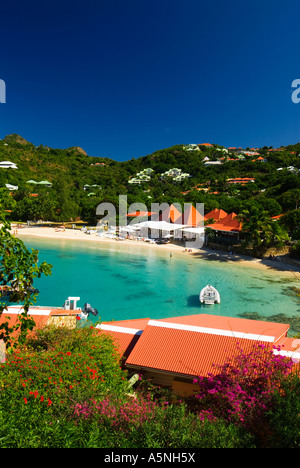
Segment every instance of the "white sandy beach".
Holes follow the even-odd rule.
[[[187,249],[182,245],[178,245],[171,243],[162,245],[138,240],[128,239],[120,240],[112,238],[99,237],[96,233],[87,234],[83,231],[76,229],[60,229],[52,227],[36,226],[25,226],[18,229],[16,225],[12,225],[11,233],[20,238],[25,237],[36,237],[56,240],[60,242],[62,239],[69,240],[74,240],[86,242],[101,243],[105,248],[128,249],[132,251],[143,249],[155,249],[155,251],[174,256],[183,255],[195,259],[209,258],[219,260],[225,260],[241,266],[258,268],[266,270],[271,273],[293,276],[300,281],[300,275],[296,273],[300,271],[299,267],[289,264],[282,263],[278,261],[262,260],[255,258],[232,254],[220,251],[205,249]]]

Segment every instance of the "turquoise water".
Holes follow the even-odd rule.
[[[300,283],[292,273],[287,277],[279,271],[275,273],[250,267],[246,268],[238,264],[209,260],[194,259],[189,256],[179,256],[174,252],[171,259],[167,251],[130,246],[128,251],[124,246],[105,247],[99,243],[31,238],[23,238],[27,247],[39,249],[39,262],[44,260],[53,265],[52,276],[39,278],[34,285],[40,290],[37,305],[62,306],[67,296],[79,296],[81,308],[86,301],[97,309],[100,314],[93,320],[117,320],[149,317],[153,319],[201,313],[208,313],[226,316],[260,318],[268,319],[280,314],[286,317],[300,317],[300,298],[290,293],[292,287],[300,287]],[[219,290],[222,303],[211,306],[204,306],[199,303],[199,291],[209,282]]]

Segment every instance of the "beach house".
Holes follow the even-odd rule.
[[[222,233],[226,233],[237,234],[241,232],[242,230],[242,223],[243,222],[239,221],[238,216],[234,213],[230,213],[225,217],[220,219],[215,223],[206,225],[206,228],[210,228],[215,231]]]
[[[197,390],[194,379],[200,376],[205,377],[218,374],[218,367],[239,356],[242,348],[244,354],[250,353],[257,344],[263,345],[274,353],[289,357],[296,366],[300,361],[300,352],[299,341],[288,337],[289,323],[279,323],[213,315],[209,313],[201,313],[193,315],[180,316],[157,319],[146,318],[106,322],[99,323],[96,328],[100,334],[105,334],[111,337],[114,341],[124,368],[128,370],[130,374],[138,374],[158,385],[171,389],[179,395],[188,396],[193,394]],[[76,316],[79,310],[71,309],[34,307],[29,313],[33,318],[37,327],[42,327],[48,324],[76,328]],[[9,326],[16,324],[19,307],[11,306],[1,315],[0,322],[9,321]],[[0,361],[5,362],[5,344],[0,339]]]
[[[300,359],[300,353],[295,348],[295,339],[287,337],[289,324],[253,320],[207,314],[201,314],[166,318],[157,320],[145,319],[103,323],[97,326],[99,332],[109,334],[115,341],[124,360],[124,365],[128,370],[142,375],[146,379],[151,379],[153,383],[171,388],[175,392],[182,395],[192,395],[197,388],[192,381],[199,376],[206,377],[210,374],[217,374],[219,366],[225,364],[230,359],[238,356],[242,347],[244,353],[251,352],[257,343],[263,344],[272,349],[276,346],[273,352],[281,354],[292,358],[295,362]]]

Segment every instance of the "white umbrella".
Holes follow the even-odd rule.
[[[120,226],[120,230],[122,231],[129,232],[134,232],[138,229],[134,226],[129,225],[127,226]]]
[[[138,228],[147,228],[160,230],[167,231],[172,231],[180,229],[185,227],[187,225],[169,223],[165,221],[146,221],[134,225],[132,226],[136,226]]]
[[[187,228],[183,228],[182,231],[184,232],[198,234],[203,234],[204,232],[204,227],[198,227],[196,228],[191,227]]]

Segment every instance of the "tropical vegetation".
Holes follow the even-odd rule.
[[[20,339],[12,342],[6,362],[0,365],[0,448],[75,448],[86,447],[109,448],[269,448],[300,448],[300,382],[298,373],[291,373],[292,360],[273,353],[272,349],[257,346],[246,355],[241,348],[239,358],[232,361],[231,357],[210,376],[197,378],[198,390],[194,397],[187,398],[173,394],[167,389],[159,388],[143,378],[134,384],[127,370],[123,368],[118,348],[112,339],[93,327],[78,327],[74,329],[47,327],[40,329],[34,328],[34,321],[27,315],[28,307],[36,299],[36,294],[31,288],[34,278],[42,274],[50,274],[51,266],[43,262],[38,267],[36,250],[28,251],[21,241],[10,234],[10,226],[1,208],[1,219],[0,244],[2,265],[0,271],[1,285],[12,287],[14,300],[25,302],[24,313],[20,317],[20,324],[12,328],[7,324],[1,325],[0,332],[6,343],[11,343],[12,334],[18,332]],[[241,216],[258,218],[252,226],[265,234],[267,241],[276,235],[267,222],[264,214],[241,211]],[[15,209],[19,201],[3,196],[2,207]],[[291,224],[296,222],[297,214],[292,213],[287,220]],[[0,316],[7,304],[3,300],[0,310]],[[256,241],[249,228],[252,243]]]
[[[0,448],[9,448],[179,448],[300,448],[300,381],[296,374],[290,375],[290,360],[273,354],[270,350],[257,347],[250,354],[244,354],[242,350],[237,361],[228,360],[214,375],[197,379],[199,389],[195,396],[186,399],[165,389],[154,386],[149,380],[139,380],[132,388],[128,373],[120,364],[118,349],[111,338],[94,328],[86,327],[71,330],[66,328],[54,328],[49,326],[39,330],[20,348],[9,355],[7,362],[0,367]]]
[[[117,203],[119,194],[128,194],[128,206],[134,202],[142,202],[150,208],[152,202],[183,203],[204,203],[207,212],[214,208],[221,208],[228,212],[238,213],[254,205],[263,209],[273,216],[298,210],[300,191],[299,171],[300,167],[300,143],[275,150],[265,147],[258,149],[263,161],[244,150],[243,159],[239,158],[239,153],[223,153],[219,144],[211,147],[200,146],[198,151],[189,151],[183,144],[156,151],[152,154],[125,161],[116,161],[107,157],[89,156],[81,148],[55,149],[40,145],[36,147],[17,135],[9,135],[0,141],[0,160],[10,161],[16,164],[18,169],[0,169],[0,187],[5,188],[6,184],[18,186],[18,190],[12,191],[13,196],[6,200],[6,209],[12,210],[12,219],[17,220],[37,219],[65,221],[79,217],[88,222],[95,221],[95,207],[102,201]],[[190,176],[179,182],[174,181],[172,177],[160,177],[172,168],[179,168]],[[130,179],[146,169],[152,169],[150,179],[137,185],[128,184]],[[254,178],[254,182],[246,184],[229,184],[228,179],[245,177]],[[222,158],[222,165],[206,165],[206,160],[215,161]],[[53,185],[37,184],[28,181],[40,182],[47,181]]]

